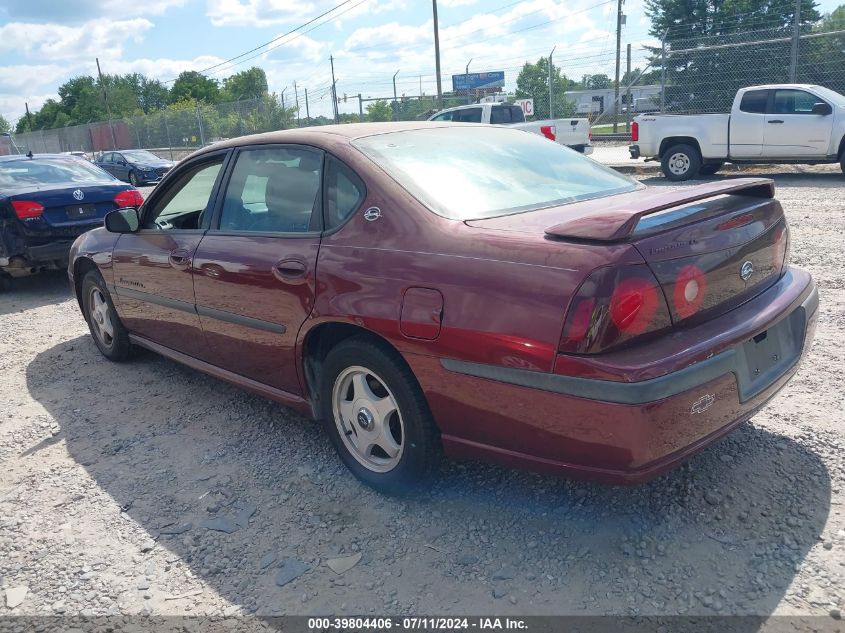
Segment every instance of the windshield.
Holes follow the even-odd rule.
[[[115,180],[111,175],[84,160],[72,158],[65,159],[53,158],[36,158],[30,159],[24,159],[5,162],[0,162],[0,187],[16,187],[30,185],[75,183],[81,184],[90,183],[98,183]]]
[[[813,86],[814,90],[822,97],[833,103],[835,106],[845,106],[845,97],[841,94],[822,86]]]
[[[144,161],[158,161],[162,159],[149,151],[143,150],[131,150],[129,151],[123,151],[122,154],[128,159],[130,159],[135,162]]]
[[[434,212],[449,219],[464,220],[495,217],[578,201],[633,190],[639,186],[636,182],[609,169],[576,152],[539,136],[516,129],[485,127],[446,127],[395,132],[358,139],[353,144]]]

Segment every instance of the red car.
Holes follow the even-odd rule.
[[[620,483],[640,482],[657,475],[728,432],[764,406],[794,374],[812,339],[819,297],[810,274],[789,266],[787,222],[769,179],[734,179],[676,191],[643,186],[543,137],[498,127],[437,123],[347,125],[286,131],[230,140],[199,151],[172,169],[140,208],[112,211],[104,228],[85,233],[74,244],[68,273],[98,348],[110,360],[125,360],[135,344],[249,389],[322,421],[345,464],[363,481],[385,491],[403,490],[433,470],[441,453]]]

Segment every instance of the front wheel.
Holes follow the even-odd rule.
[[[97,270],[90,270],[84,277],[82,283],[82,301],[83,313],[97,347],[106,358],[113,361],[122,361],[129,357],[131,349],[128,333],[121,323],[102,277]]]
[[[356,337],[342,342],[328,354],[323,367],[322,400],[325,404],[324,423],[332,441],[343,462],[360,480],[376,489],[389,494],[401,494],[424,482],[436,469],[440,455],[439,435],[422,391],[409,367],[397,353],[386,345],[366,337]]]
[[[140,184],[138,179],[134,171],[130,171],[129,175],[129,179],[130,183],[131,184],[136,187]]]
[[[841,169],[845,175],[845,152],[844,150],[840,157],[840,165]]]
[[[684,181],[693,178],[699,173],[702,163],[702,159],[700,154],[696,148],[685,144],[680,144],[669,147],[663,154],[661,161],[662,171],[666,178],[673,181]]]

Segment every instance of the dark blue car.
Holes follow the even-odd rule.
[[[146,150],[124,150],[104,153],[99,160],[95,161],[96,165],[119,179],[130,183],[135,186],[156,183],[174,166],[174,162],[161,158]]]
[[[131,186],[121,182],[85,160],[67,155],[30,155],[24,156],[0,156],[0,284],[5,278],[26,276],[44,269],[61,269],[66,267],[70,247],[75,238],[84,232],[102,225],[106,214],[119,207],[138,206],[144,201],[139,191]]]

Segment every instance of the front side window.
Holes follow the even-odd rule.
[[[481,123],[482,117],[482,108],[478,107],[479,108],[469,108],[462,110],[453,111],[451,120],[455,122],[476,123]]]
[[[191,168],[183,174],[159,197],[153,201],[153,206],[145,212],[144,228],[152,228],[171,229],[175,228],[194,229],[199,227],[201,216],[209,207],[213,190],[224,159],[220,157],[208,162],[204,162]]]
[[[322,173],[322,154],[319,150],[296,146],[279,147],[243,150],[239,155],[226,190],[220,221],[220,230],[233,231],[300,233],[320,229],[320,196]]]
[[[818,97],[802,90],[785,89],[785,90],[775,90],[773,109],[774,114],[811,114],[813,107],[816,103],[821,101]]]
[[[452,119],[452,112],[447,112],[439,114],[432,118],[432,121],[451,121]]]
[[[740,108],[741,112],[763,114],[766,112],[768,99],[768,90],[753,90],[745,93],[741,99]]]
[[[504,127],[480,127],[418,129],[371,136],[354,140],[353,144],[432,211],[450,219],[465,220],[495,217],[630,191],[641,187],[638,183],[574,151],[536,135]]]

